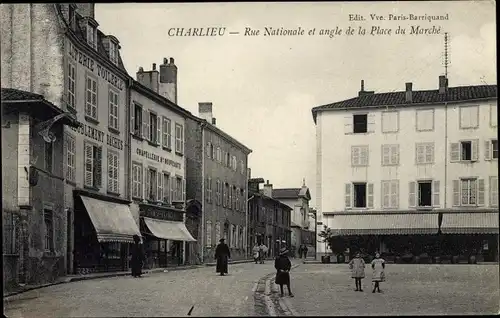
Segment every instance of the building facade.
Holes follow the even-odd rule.
[[[214,259],[215,248],[220,238],[224,238],[231,249],[231,257],[235,260],[247,258],[246,242],[247,224],[247,168],[248,156],[251,150],[217,127],[212,111],[212,103],[199,103],[199,118],[194,118],[188,125],[190,135],[187,139],[189,150],[187,170],[187,178],[193,186],[187,188],[187,200],[201,200],[202,230],[201,241],[198,247],[199,258],[204,261]],[[202,149],[202,157],[196,155]]]
[[[290,248],[292,239],[291,220],[292,208],[276,199],[272,197],[272,186],[268,180],[263,189],[259,189],[259,184],[264,183],[264,179],[260,178],[251,178],[249,181],[248,205],[249,221],[249,233],[248,250],[251,250],[254,245],[263,243],[269,248],[268,257],[276,257],[281,247],[285,246]]]
[[[405,91],[386,93],[366,92],[362,84],[358,97],[314,108],[312,112],[316,125],[317,147],[317,183],[318,233],[326,225],[341,239],[345,239],[351,252],[359,249],[371,255],[377,250],[386,254],[386,258],[401,258],[416,261],[422,258],[451,258],[455,261],[473,255],[478,259],[498,260],[498,190],[497,85],[448,87],[448,79],[441,75],[438,90],[412,91],[412,83],[407,83]],[[321,253],[326,253],[324,244],[318,244]]]
[[[305,179],[301,188],[290,188],[272,189],[272,197],[278,200],[292,208],[291,221],[291,227],[292,231],[291,236],[291,251],[293,254],[298,256],[297,252],[300,245],[306,245],[308,248],[308,252],[314,245],[315,235],[314,226],[314,222],[310,223],[310,213],[309,202],[311,199],[309,188],[305,184]],[[313,255],[312,251],[308,255]]]
[[[144,71],[142,66],[137,73],[137,81],[133,82],[131,93],[131,173],[131,195],[133,202],[131,206],[131,211],[140,227],[143,238],[147,261],[146,266],[150,268],[180,265],[186,262],[186,245],[196,241],[185,226],[185,207],[186,163],[184,154],[186,118],[190,113],[176,105],[176,96],[168,93],[172,90],[164,85],[176,85],[176,66],[173,59],[165,59],[158,72],[154,63],[151,71]],[[161,81],[170,74],[175,76],[168,84]]]

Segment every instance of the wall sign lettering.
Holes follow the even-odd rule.
[[[123,150],[124,146],[123,145],[123,141],[111,135],[105,133],[95,128],[82,123],[80,123],[80,127],[78,128],[71,127],[72,130],[90,138],[100,143],[104,143],[106,137],[106,144],[110,146],[119,150]]]
[[[182,168],[181,167],[181,164],[173,160],[163,157],[159,156],[155,154],[141,149],[137,149],[136,152],[139,156],[142,156],[155,161],[172,166],[178,169]]]

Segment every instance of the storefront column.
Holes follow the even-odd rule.
[[[19,249],[19,266],[18,279],[20,285],[24,285],[28,284],[29,280],[29,231],[29,214],[33,209],[29,206],[20,206],[20,216]]]

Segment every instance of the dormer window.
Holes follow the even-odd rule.
[[[111,62],[115,64],[119,63],[118,62],[118,59],[117,44],[112,41],[109,41],[109,57]]]
[[[96,49],[97,47],[97,31],[95,27],[89,23],[88,22],[86,29],[87,27],[87,42],[92,48]]]

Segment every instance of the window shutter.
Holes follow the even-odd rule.
[[[434,162],[434,145],[432,144],[426,144],[425,147],[425,161],[426,163],[430,163]]]
[[[149,139],[149,112],[145,109],[143,109],[142,112],[142,131],[141,133],[143,138],[147,140]]]
[[[389,193],[390,187],[390,185],[388,181],[382,181],[381,184],[381,192],[382,196],[381,197],[382,207],[385,208],[389,207],[390,201]]]
[[[460,181],[458,180],[454,180],[452,181],[453,195],[453,206],[459,206],[460,204]]]
[[[368,146],[364,146],[360,148],[360,152],[361,164],[363,166],[368,166],[369,162],[369,151]]]
[[[391,207],[394,208],[398,208],[399,206],[399,181],[395,180],[397,181],[392,181],[390,184],[390,189]]]
[[[490,178],[490,184],[489,188],[490,192],[489,194],[490,206],[493,207],[497,207],[498,205],[498,177],[493,176],[491,177]]]
[[[440,181],[436,180],[437,181],[433,181],[432,187],[433,195],[433,204],[431,204],[435,207],[439,207],[440,205]]]
[[[485,161],[486,160],[491,160],[491,141],[489,140],[487,141],[485,141],[484,154]]]
[[[370,132],[375,132],[375,114],[368,114],[367,119],[368,123],[367,124],[367,131]]]
[[[352,186],[350,183],[346,183],[345,186],[345,208],[348,209],[352,207],[352,197],[351,199]]]
[[[409,183],[409,198],[408,196],[409,202],[409,207],[416,207],[416,182],[412,182],[414,181],[410,182]]]
[[[131,107],[130,114],[130,133],[133,134],[135,133],[135,105],[134,103],[130,103],[130,109]]]
[[[472,152],[471,157],[471,161],[477,161],[479,157],[479,140],[475,139],[477,140],[472,140],[471,143]]]
[[[477,197],[478,205],[481,206],[485,205],[485,186],[484,179],[478,179],[478,187],[477,185],[478,192]]]
[[[182,201],[185,202],[186,196],[186,184],[185,179],[182,179]]]
[[[118,174],[120,170],[119,167],[120,164],[118,155],[117,153],[114,157],[114,160],[116,168],[115,170],[114,177],[115,177],[114,182],[115,192],[118,193],[119,193],[119,178]]]
[[[157,201],[163,201],[163,195],[162,197],[163,191],[163,178],[161,173],[159,172],[157,172]]]
[[[84,145],[85,151],[85,180],[84,182],[86,186],[93,186],[93,171],[94,171],[93,167],[94,163],[93,158],[93,149],[92,145],[85,143],[85,147]]]
[[[157,128],[156,139],[156,143],[159,145],[161,145],[161,141],[162,129],[161,131],[162,123],[161,116],[157,116],[156,118],[157,122]]]
[[[460,147],[459,143],[451,143],[450,148],[450,160],[451,162],[455,162],[460,160]]]
[[[418,144],[416,146],[416,162],[417,164],[421,164],[424,163],[425,159],[425,147],[422,146],[424,145]]]
[[[351,165],[355,166],[360,164],[360,156],[361,158],[360,151],[360,147],[354,146],[352,146],[351,149]]]
[[[369,208],[373,208],[374,206],[374,198],[373,183],[369,183],[368,185],[367,183],[367,207]]]
[[[144,169],[145,179],[145,199],[148,200],[150,199],[150,186],[151,182],[150,178],[149,169],[147,168]]]
[[[390,147],[391,151],[391,164],[399,164],[399,146],[397,145],[393,145]]]
[[[349,134],[353,133],[353,116],[351,115],[344,117],[345,125],[345,134]]]
[[[95,182],[95,186],[97,187],[101,187],[102,183],[102,147],[94,147],[95,151],[95,160],[94,164],[95,168],[95,177],[94,175]]]
[[[69,178],[68,177],[68,169],[69,171],[68,162],[68,151],[69,147],[68,146],[71,141],[70,137],[66,134],[64,134],[63,137],[63,163],[64,161],[63,168],[63,176],[67,179],[73,180]]]
[[[235,228],[235,243],[234,245],[237,249],[239,246],[239,225],[236,225]]]

